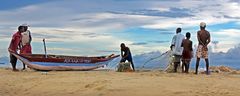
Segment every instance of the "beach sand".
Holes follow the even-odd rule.
[[[213,73],[210,75],[201,74],[197,75],[192,74],[172,73],[166,73],[158,71],[144,72],[128,72],[124,73],[111,71],[60,71],[42,72],[30,70],[25,71],[21,72],[12,72],[11,70],[2,68],[0,71],[0,96],[240,96],[240,72],[235,72],[234,74],[218,73]]]

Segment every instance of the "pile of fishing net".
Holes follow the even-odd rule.
[[[127,63],[121,62],[123,63],[119,63],[117,70],[117,72],[132,72],[133,71],[130,65],[132,64],[129,62],[125,62]]]
[[[211,66],[210,69],[212,72],[220,73],[223,72],[234,72],[235,70],[229,67],[225,66]]]

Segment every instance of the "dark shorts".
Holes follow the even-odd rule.
[[[190,64],[191,60],[192,59],[182,59],[182,62],[185,64]]]
[[[180,55],[174,55],[173,61],[179,63],[177,62],[181,62],[181,60],[182,56]]]
[[[132,62],[132,57],[130,56],[126,58],[122,58],[120,62],[125,62],[127,60],[130,62]]]
[[[16,64],[17,63],[17,59],[14,55],[10,54],[10,63],[12,64]]]
[[[186,51],[184,50],[182,55],[182,59],[185,60],[187,59],[188,60],[192,58],[192,52],[190,51]]]

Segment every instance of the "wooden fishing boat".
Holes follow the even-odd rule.
[[[114,55],[114,54],[107,56],[90,57],[80,56],[73,56],[57,55],[53,55],[35,54],[26,54],[22,55],[13,53],[10,54],[12,54],[15,56],[30,68],[32,69],[46,71],[53,71],[51,70],[58,71],[68,71],[73,70],[84,71],[96,69],[102,67],[107,64],[113,59],[119,56],[120,55]]]

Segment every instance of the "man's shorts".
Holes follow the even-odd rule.
[[[125,62],[127,60],[130,62],[132,62],[132,58],[133,57],[129,56],[125,58],[123,58],[119,61],[121,62]]]
[[[173,62],[180,62],[181,61],[181,57],[183,56],[180,55],[174,55]]]
[[[203,45],[198,45],[197,52],[196,53],[196,57],[199,58],[203,58],[208,59],[208,51],[206,47],[205,49]]]

